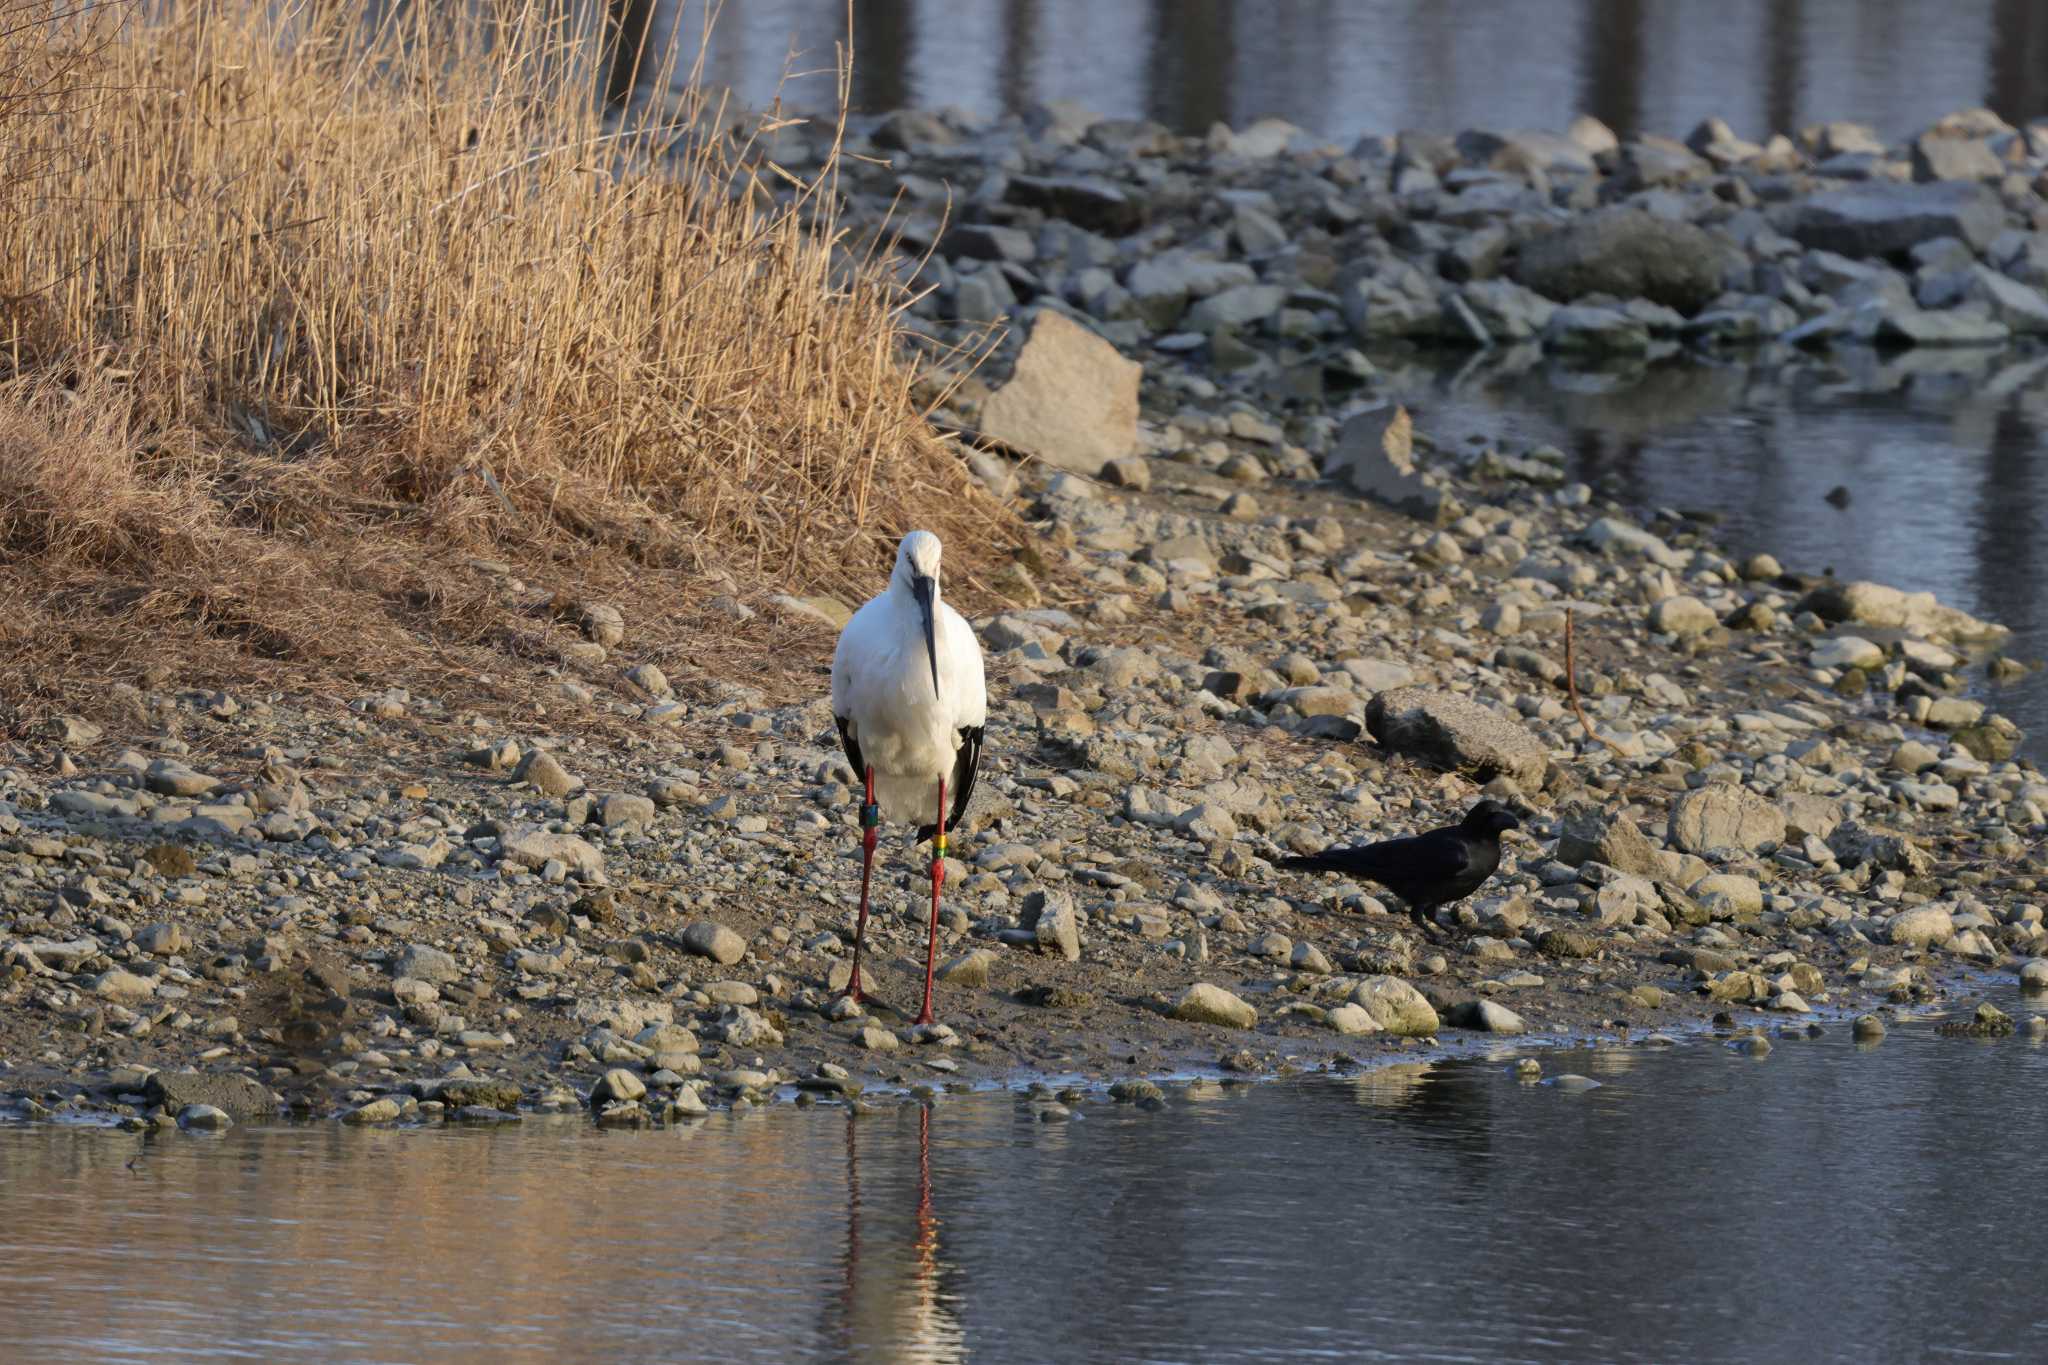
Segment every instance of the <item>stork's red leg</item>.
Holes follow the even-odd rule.
[[[932,1022],[932,999],[934,983],[936,943],[941,888],[944,880],[944,861],[947,848],[946,825],[946,782],[941,778],[938,785],[938,809],[933,844],[931,868],[932,898],[928,934],[926,978],[922,1008],[914,1023],[927,1024]]]
[[[861,962],[866,921],[868,917],[871,867],[878,840],[879,811],[874,792],[874,770],[870,765],[865,772],[865,799],[860,811],[860,820],[862,829],[863,869],[860,904],[853,961],[848,993],[856,1004],[863,1002],[861,983]]]

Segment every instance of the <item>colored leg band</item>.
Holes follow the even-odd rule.
[[[867,802],[860,807],[860,826],[864,829],[874,829],[879,827],[880,821],[879,807],[877,803]]]

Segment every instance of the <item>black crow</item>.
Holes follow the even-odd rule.
[[[1282,859],[1278,864],[1282,868],[1343,873],[1381,884],[1400,898],[1426,935],[1435,937],[1434,911],[1472,894],[1495,873],[1501,858],[1499,836],[1505,830],[1520,828],[1520,820],[1503,804],[1486,798],[1475,804],[1458,825],[1435,829],[1419,835],[1359,846],[1334,848],[1316,854]]]

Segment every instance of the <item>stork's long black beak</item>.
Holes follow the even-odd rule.
[[[935,608],[936,584],[934,578],[918,574],[912,581],[913,593],[919,606],[935,698],[940,694],[936,658],[935,627]]]

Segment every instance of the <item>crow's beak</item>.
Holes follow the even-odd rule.
[[[921,614],[923,631],[932,678],[935,698],[939,695],[939,682],[937,673],[934,611],[935,607],[936,585],[934,578],[919,574],[913,578],[912,587]]]

